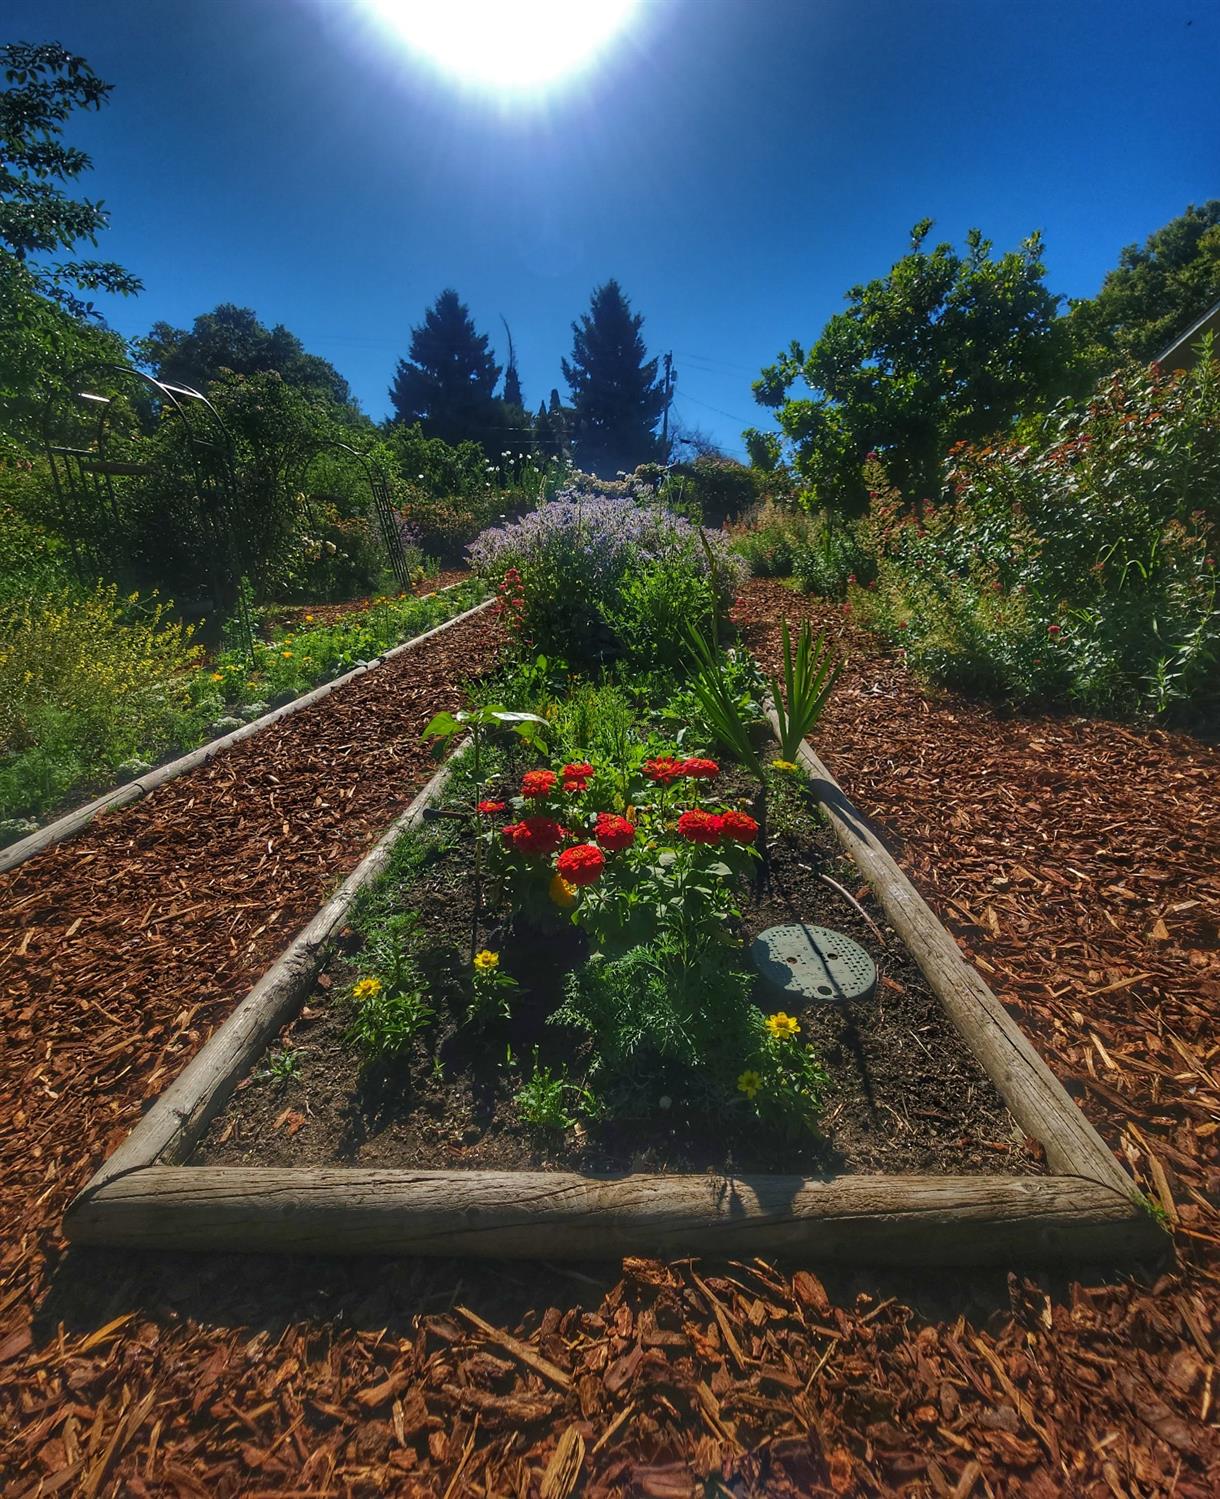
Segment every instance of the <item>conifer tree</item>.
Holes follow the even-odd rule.
[[[493,391],[501,371],[490,352],[488,335],[478,333],[466,308],[453,289],[445,289],[426,313],[422,324],[412,329],[409,359],[399,361],[389,393],[397,421],[408,424],[419,422],[427,434],[454,443],[469,439],[491,446],[498,438],[499,410]]]
[[[506,406],[524,411],[524,401],[510,328],[506,320],[502,317],[508,341],[508,359],[504,374],[503,401]]]
[[[572,359],[563,361],[563,372],[572,393],[572,446],[579,467],[606,477],[662,456],[655,429],[665,405],[665,390],[657,378],[658,360],[649,360],[640,332],[644,317],[635,314],[616,280],[612,279],[592,292],[590,311],[572,326],[574,338]]]

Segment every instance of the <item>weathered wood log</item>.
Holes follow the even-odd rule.
[[[846,1177],[819,1181],[797,1176],[636,1175],[608,1178],[544,1172],[178,1167],[153,1166],[113,1181],[73,1207],[66,1225],[73,1242],[178,1249],[313,1253],[599,1259],[635,1254],[720,1256],[759,1253],[792,1255],[808,1260],[905,1265],[1015,1263],[1153,1253],[1164,1239],[1151,1218],[1105,1185],[1061,1177]]]
[[[891,926],[907,947],[970,1050],[993,1081],[1021,1128],[1044,1145],[1051,1170],[1105,1185],[1129,1200],[1135,1195],[1133,1183],[1016,1023],[959,949],[957,943],[888,852],[819,757],[806,742],[799,753],[815,796],[825,811],[842,847],[870,884]]]
[[[419,821],[426,806],[441,794],[456,761],[467,749],[464,741],[394,822],[319,913],[296,936],[292,942],[104,1164],[80,1196],[87,1197],[104,1182],[157,1162],[174,1163],[185,1159],[233,1091],[282,1026],[297,1012],[318,975],[331,937],[346,920],[359,893],[383,872],[401,835]]]

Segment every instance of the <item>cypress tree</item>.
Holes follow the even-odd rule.
[[[488,335],[478,333],[467,309],[453,289],[445,289],[426,313],[422,324],[412,329],[409,360],[400,360],[389,393],[397,421],[407,424],[419,422],[427,434],[454,443],[469,439],[489,445],[496,441],[499,409],[492,393],[501,371],[490,352]]]
[[[644,317],[633,312],[617,281],[612,279],[592,292],[590,311],[572,326],[574,338],[572,360],[563,360],[563,372],[572,393],[572,442],[578,466],[604,477],[662,457],[655,429],[666,403],[664,387],[657,380],[658,360],[649,360],[640,332]]]

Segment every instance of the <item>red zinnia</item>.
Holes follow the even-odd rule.
[[[1047,633],[1052,636],[1058,636],[1061,632],[1061,627],[1056,624],[1050,624]]]
[[[723,834],[734,841],[744,845],[753,843],[759,831],[759,825],[756,820],[744,812],[731,809],[721,814],[719,821]]]
[[[564,765],[561,773],[565,780],[579,780],[584,781],[590,779],[594,774],[594,768],[589,762],[575,762]]]
[[[713,845],[719,843],[722,835],[722,820],[720,816],[698,809],[685,811],[678,819],[677,830],[681,836],[694,843]]]
[[[720,768],[717,762],[711,759],[695,757],[681,761],[681,773],[688,777],[698,779],[711,779],[719,775]]]
[[[636,831],[634,825],[624,817],[604,812],[598,815],[595,833],[596,840],[603,847],[612,851],[618,851],[629,847],[635,839]]]
[[[477,811],[481,814],[487,815],[494,814],[501,812],[505,809],[505,803],[499,801],[485,800],[477,803]]]
[[[642,768],[645,776],[662,785],[669,785],[684,774],[681,763],[671,756],[661,756],[645,762]]]
[[[587,788],[588,784],[587,780],[575,778],[563,780],[563,792],[571,794],[576,794],[584,792]]]
[[[521,786],[521,795],[525,797],[544,797],[550,794],[555,788],[557,777],[553,771],[543,769],[526,772],[523,776]]]
[[[563,851],[556,862],[556,870],[568,883],[579,887],[592,884],[598,879],[604,867],[605,857],[599,848],[591,844],[579,844]]]
[[[546,817],[528,817],[501,830],[501,836],[508,844],[519,852],[532,856],[545,856],[555,851],[564,840],[565,831],[558,822]]]

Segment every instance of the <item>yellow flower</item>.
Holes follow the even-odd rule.
[[[383,985],[379,978],[372,976],[367,976],[358,980],[353,989],[353,997],[357,1000],[362,1000],[374,997],[381,992]]]
[[[781,1011],[768,1016],[765,1023],[772,1037],[776,1039],[789,1039],[795,1036],[800,1030],[799,1023],[796,1018]]]
[[[737,1087],[748,1099],[753,1099],[762,1086],[762,1077],[756,1070],[748,1069],[738,1076]]]
[[[282,657],[287,658],[291,658],[294,653],[290,650],[283,650],[281,653]]]
[[[799,767],[796,763],[788,760],[778,758],[771,761],[771,767],[779,772],[792,773],[798,771]]]
[[[474,956],[473,965],[478,971],[488,971],[498,968],[500,959],[498,953],[488,950],[482,950]]]
[[[214,682],[219,682],[224,679],[223,674],[219,672],[213,672],[210,679]]]
[[[563,909],[569,909],[575,904],[577,896],[577,888],[568,881],[560,874],[556,873],[551,879],[548,892],[552,902]]]
[[[303,619],[307,622],[314,622],[314,615],[306,613]]]

